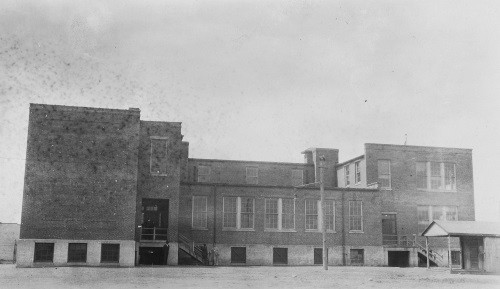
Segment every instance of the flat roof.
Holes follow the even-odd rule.
[[[433,221],[424,231],[421,236],[434,237],[444,237],[448,236],[452,237],[465,236],[491,236],[500,237],[500,223],[496,222],[468,221]]]

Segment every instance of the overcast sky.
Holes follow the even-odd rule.
[[[500,36],[500,5],[497,1],[172,1],[82,1],[29,1],[9,0],[0,2],[0,222],[20,222],[29,103],[41,103],[126,109],[138,106],[143,120],[181,121],[185,140],[190,142],[190,157],[302,162],[301,150],[310,147],[339,148],[341,161],[363,154],[363,144],[368,142],[402,144],[408,134],[408,144],[468,148],[473,148],[476,219],[481,220],[500,220],[500,199],[495,179],[500,176]]]

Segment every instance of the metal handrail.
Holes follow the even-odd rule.
[[[155,241],[157,240],[166,241],[168,237],[168,228],[158,228],[154,227],[152,228],[142,228],[141,235],[141,240],[151,240]]]
[[[203,253],[201,249],[199,247],[195,246],[194,241],[192,241],[188,238],[182,234],[178,233],[178,241],[181,248],[188,252],[191,256],[195,257],[198,261],[202,262],[203,260]]]

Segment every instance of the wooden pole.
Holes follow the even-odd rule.
[[[322,219],[321,223],[322,229],[322,241],[323,267],[324,270],[328,270],[328,255],[326,243],[326,238],[325,209],[325,202],[324,181],[324,156],[320,156],[320,193],[321,197]]]
[[[448,236],[448,259],[450,272],[450,274],[452,270],[451,253],[451,238],[449,234]]]
[[[425,238],[426,242],[426,257],[427,269],[431,268],[430,267],[429,252],[428,238],[427,235]]]

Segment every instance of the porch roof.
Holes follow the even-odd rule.
[[[464,236],[485,236],[500,237],[500,223],[496,222],[467,221],[466,221],[433,221],[424,231],[421,236],[432,237],[442,237],[449,236],[453,237]]]

